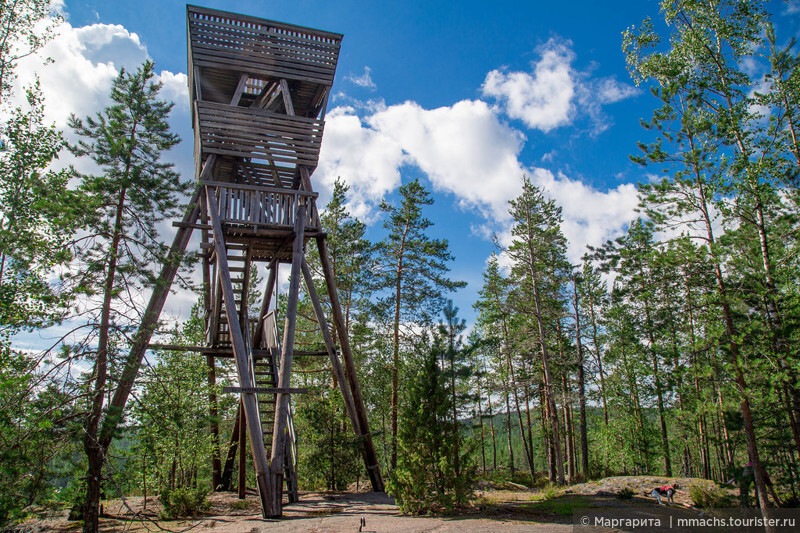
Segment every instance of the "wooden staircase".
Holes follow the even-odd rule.
[[[264,332],[262,342],[259,348],[268,350],[270,355],[265,358],[253,358],[253,364],[256,387],[277,388],[277,362],[281,352],[276,316],[274,310],[268,313],[264,320]],[[287,427],[288,436],[286,440],[287,448],[284,454],[284,472],[285,492],[290,503],[298,501],[297,462],[297,437],[294,426],[290,399],[290,406]],[[267,455],[269,458],[272,443],[276,394],[258,394],[258,400],[261,423]]]

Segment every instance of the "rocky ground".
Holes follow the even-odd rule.
[[[607,512],[614,516],[633,517],[665,516],[667,512],[698,516],[700,511],[692,508],[687,487],[692,483],[711,483],[700,480],[652,477],[615,477],[573,486],[560,490],[530,490],[520,485],[509,484],[495,485],[484,483],[472,508],[453,517],[414,517],[401,515],[392,498],[384,494],[370,493],[301,493],[301,501],[284,507],[285,517],[280,520],[265,520],[261,518],[257,497],[252,493],[242,502],[232,493],[217,493],[210,496],[211,508],[200,517],[181,520],[158,520],[160,508],[157,498],[148,498],[146,503],[139,497],[104,502],[105,517],[101,521],[101,530],[111,532],[141,532],[145,531],[258,533],[263,532],[388,532],[392,533],[431,532],[546,532],[573,531],[573,517],[583,512]],[[44,531],[67,532],[80,531],[80,523],[67,521],[65,512],[42,512],[38,518],[30,520],[20,526],[19,531],[30,533]],[[685,488],[676,494],[676,507],[659,507],[653,499],[642,495],[643,491],[675,481]],[[626,488],[635,493],[631,499],[618,499],[617,493]],[[597,531],[611,531],[616,529],[597,529]]]

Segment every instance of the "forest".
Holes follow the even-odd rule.
[[[751,462],[759,507],[796,507],[800,502],[800,50],[794,40],[778,40],[765,2],[730,0],[662,0],[659,20],[634,21],[619,39],[633,82],[651,92],[658,105],[651,117],[642,117],[641,143],[631,147],[631,158],[655,177],[638,185],[639,215],[620,237],[587,250],[579,264],[569,263],[560,206],[526,176],[518,176],[522,193],[509,201],[510,241],[495,238],[496,252],[486,260],[473,323],[467,324],[450,298],[466,284],[449,273],[455,261],[447,241],[431,236],[437,209],[424,179],[405,180],[395,198],[380,203],[384,239],[369,241],[366,224],[349,213],[347,175],[338,179],[327,204],[319,207],[375,443],[388,490],[407,514],[453,512],[470,505],[479,479],[562,486],[615,475],[655,475],[729,482]],[[118,74],[110,96],[112,104],[96,115],[69,120],[75,143],[44,119],[45,101],[37,85],[27,88],[27,106],[10,106],[16,62],[51,38],[49,2],[42,0],[3,1],[0,13],[0,135],[0,529],[24,518],[35,506],[63,506],[79,518],[94,497],[85,480],[96,475],[104,498],[158,495],[167,513],[197,512],[214,489],[211,466],[231,456],[238,397],[221,389],[238,384],[232,361],[179,350],[152,349],[141,368],[122,423],[108,435],[109,402],[122,378],[124,359],[168,250],[163,229],[180,217],[194,184],[165,161],[164,154],[180,141],[166,121],[174,104],[162,98],[152,62]],[[354,491],[368,483],[361,452],[327,360],[297,357],[292,385],[309,391],[291,398],[298,443],[300,490]],[[195,291],[198,303],[185,321],[159,324],[159,337],[165,346],[200,345],[205,338],[200,289],[192,274],[198,254],[188,254],[181,260],[180,287]],[[324,345],[310,297],[300,297],[295,348],[313,353]],[[69,332],[41,351],[19,349],[15,334],[66,325]],[[57,163],[64,154],[91,160],[97,171],[87,175]],[[264,271],[249,272],[253,299],[265,282]],[[769,65],[766,76],[754,75],[749,59]],[[323,272],[312,271],[325,307]],[[278,293],[275,313],[283,317],[287,295]],[[91,455],[102,455],[100,472],[91,472]],[[247,467],[247,487],[256,487],[252,466]],[[112,442],[106,453],[98,443],[106,437]],[[236,488],[235,473],[224,488]]]

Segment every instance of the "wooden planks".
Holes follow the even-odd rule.
[[[342,35],[274,21],[187,5],[187,16],[190,50],[190,60],[194,66],[217,68],[229,68],[245,70],[265,76],[332,85],[339,53]]]
[[[318,161],[324,123],[320,120],[286,115],[253,108],[236,107],[211,102],[195,101],[196,120],[201,148],[204,154],[216,154],[236,157],[268,160],[286,165],[303,165],[316,168]]]

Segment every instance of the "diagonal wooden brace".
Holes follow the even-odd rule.
[[[218,210],[219,205],[216,194],[211,186],[207,186],[206,191],[208,210],[213,228],[214,244],[221,288],[229,326],[229,332],[240,384],[244,388],[253,388],[255,385],[250,364],[252,358],[244,338],[233,290],[224,237],[221,226]],[[271,503],[276,489],[268,475],[268,468],[262,430],[258,408],[256,393],[242,393],[242,399],[246,421],[251,421],[247,427],[262,506],[262,512],[265,518],[273,516]],[[280,485],[277,490],[280,495]],[[249,330],[244,333],[250,335]]]

